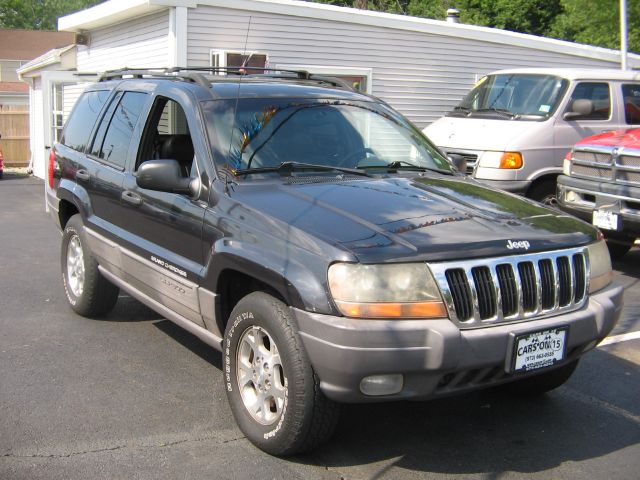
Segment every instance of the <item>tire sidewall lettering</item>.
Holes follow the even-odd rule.
[[[254,325],[259,326],[263,326],[263,322],[259,321],[252,321],[257,319],[252,311],[244,311],[235,316],[227,331],[223,352],[224,360],[224,377],[225,387],[228,393],[240,396],[235,379],[234,373],[236,366],[236,334],[244,331]],[[288,379],[286,376],[284,380],[285,392],[285,397],[282,412],[274,428],[262,434],[264,440],[269,440],[276,436],[283,428],[287,416],[289,400],[289,386]],[[265,427],[250,419],[254,425],[261,428]],[[242,405],[243,412],[249,417],[245,407]],[[240,325],[244,322],[248,323],[245,325]]]

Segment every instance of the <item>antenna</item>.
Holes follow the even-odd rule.
[[[237,114],[238,106],[239,102],[240,90],[243,77],[242,74],[239,79],[233,118],[231,135],[230,138],[230,143],[227,155],[229,156],[231,153],[233,144]],[[243,57],[247,56],[246,55],[247,48],[251,25],[252,20],[252,16],[249,16],[248,24],[246,33],[245,38],[245,42],[243,52]],[[228,193],[229,180],[229,176],[225,174],[225,187]],[[249,57],[247,57],[243,62],[242,68],[244,67]],[[228,170],[229,164],[227,160],[227,168]]]

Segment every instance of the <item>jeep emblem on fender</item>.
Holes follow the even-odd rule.
[[[511,250],[516,249],[521,249],[528,250],[530,247],[530,243],[527,241],[516,241],[508,240],[507,243],[506,247]]]

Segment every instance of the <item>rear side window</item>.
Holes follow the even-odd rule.
[[[93,155],[102,160],[118,167],[124,168],[131,139],[141,111],[145,104],[147,99],[147,94],[138,92],[126,92],[120,98],[115,108],[110,107],[105,116],[103,122],[96,136],[93,146],[91,150]],[[106,131],[102,128],[105,122],[109,122]]]
[[[61,143],[77,151],[84,151],[90,136],[91,132],[101,110],[110,94],[110,90],[98,90],[83,93],[78,100],[76,105],[65,127]]]
[[[580,116],[580,120],[606,120],[610,118],[611,110],[610,90],[608,83],[582,82],[577,85],[572,95],[570,106],[575,100],[584,99],[592,100],[593,108],[591,115]]]
[[[622,90],[624,102],[625,118],[626,123],[636,125],[640,124],[640,84],[622,84]]]

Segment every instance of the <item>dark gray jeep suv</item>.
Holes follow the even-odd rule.
[[[224,384],[235,419],[250,441],[270,453],[284,455],[310,449],[330,436],[336,424],[340,403],[432,398],[502,384],[521,393],[543,393],[567,381],[582,356],[610,332],[622,309],[622,289],[612,281],[611,261],[601,234],[586,223],[519,197],[489,189],[464,176],[413,125],[380,100],[353,91],[338,81],[298,72],[243,75],[214,75],[194,69],[110,72],[81,95],[50,157],[47,200],[52,216],[63,232],[61,255],[63,286],[72,309],[91,318],[109,313],[122,289],[222,352]]]

